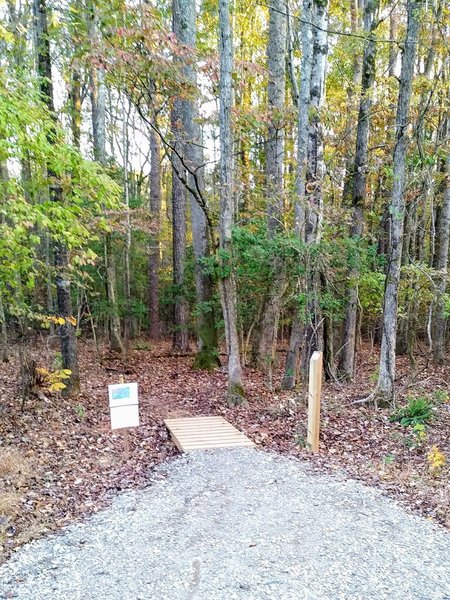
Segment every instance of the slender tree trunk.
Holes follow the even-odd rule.
[[[217,333],[215,323],[213,304],[213,283],[211,277],[207,272],[203,263],[210,253],[208,223],[206,215],[206,205],[204,175],[204,163],[202,137],[199,122],[198,105],[197,98],[187,98],[183,103],[182,115],[183,121],[182,133],[183,137],[183,161],[187,167],[189,188],[196,191],[200,198],[196,198],[192,193],[188,192],[190,204],[194,255],[195,259],[195,277],[197,308],[197,352],[194,367],[210,369],[218,365]],[[176,17],[176,34],[179,41],[191,50],[189,60],[183,67],[183,71],[186,78],[191,84],[193,89],[197,89],[197,72],[195,63],[192,59],[196,52],[196,7],[195,0],[174,0],[174,13]]]
[[[433,343],[432,348],[434,361],[438,364],[443,364],[445,357],[445,332],[446,326],[444,296],[446,289],[448,261],[450,217],[450,153],[447,157],[443,166],[444,179],[443,192],[443,199],[439,222],[439,242],[436,267],[438,272],[438,278],[436,286],[436,296],[434,306],[434,311],[432,325],[432,337]],[[447,117],[447,124],[450,118]],[[446,130],[450,130],[448,126]]]
[[[105,75],[104,68],[90,65],[89,77],[94,158],[103,166],[107,164],[106,149],[106,86],[104,81]],[[125,348],[122,341],[121,332],[121,324],[116,292],[117,286],[116,270],[112,232],[107,232],[105,236],[105,256],[107,296],[110,313],[109,317],[110,345],[112,351],[117,352],[125,356]],[[97,35],[97,26],[94,5],[89,1],[87,20],[88,33],[91,45],[95,46]]]
[[[220,63],[220,111],[219,115],[220,131],[220,237],[221,279],[220,286],[228,360],[228,403],[233,404],[242,403],[245,399],[242,381],[242,372],[239,349],[239,341],[237,327],[237,299],[233,265],[232,230],[234,219],[235,209],[233,199],[233,155],[231,121],[231,115],[233,100],[232,75],[233,59],[233,47],[229,0],[219,0],[219,41]]]
[[[302,57],[299,94],[297,156],[296,191],[296,196],[294,208],[295,232],[301,242],[305,243],[306,195],[307,167],[308,166],[307,155],[311,94],[311,75],[313,51],[312,14],[312,0],[303,0],[301,31]],[[302,316],[296,309],[291,330],[282,385],[283,389],[293,389],[296,384],[299,362],[299,355],[303,330]]]
[[[0,291],[0,360],[3,362],[8,362],[8,343],[7,324],[3,301],[2,293]],[[0,163],[0,193],[8,203],[9,196],[9,192],[8,188],[9,184],[9,175],[7,161],[3,159]],[[5,216],[1,214],[0,219],[0,224],[4,224]]]
[[[184,286],[185,282],[184,273],[186,254],[186,189],[180,178],[180,174],[185,179],[185,171],[179,158],[173,153],[171,161],[173,166],[172,173],[172,191],[173,263],[174,311],[173,316],[174,320],[173,349],[177,351],[186,351],[189,345],[187,324],[188,316],[188,310],[184,292]],[[175,138],[179,136],[178,130],[181,119],[181,104],[180,100],[175,100],[172,112],[172,128]],[[182,153],[180,139],[173,143],[178,152]]]
[[[392,42],[389,47],[389,69],[388,73],[390,77],[396,77],[396,69],[398,58],[398,46]],[[389,32],[391,40],[395,40],[397,36],[397,20],[398,22],[396,7],[394,6],[391,11],[389,18]]]
[[[175,97],[171,113],[171,124],[173,139],[173,145],[175,149],[172,153],[172,196],[173,254],[174,321],[173,349],[177,351],[185,351],[189,348],[188,329],[188,309],[186,299],[184,294],[185,276],[187,214],[186,188],[183,182],[186,178],[186,170],[180,158],[184,156],[185,120],[185,103],[181,98]],[[178,0],[173,0],[172,8],[173,32],[178,39],[184,25]]]
[[[408,0],[407,7],[408,14],[405,47],[403,54],[396,120],[396,140],[393,159],[393,187],[390,208],[390,243],[385,292],[384,296],[383,329],[379,370],[379,376],[376,393],[376,399],[383,403],[394,403],[395,359],[395,351],[397,327],[398,294],[400,278],[405,204],[404,199],[406,153],[408,136],[407,132],[415,58],[422,0]]]
[[[350,236],[356,247],[362,235],[364,222],[364,205],[366,197],[366,187],[370,117],[370,113],[372,105],[372,93],[375,77],[376,42],[374,35],[379,4],[379,0],[366,0],[364,19],[364,29],[369,35],[365,46],[362,70],[362,77],[361,96],[358,119],[355,156],[349,179],[352,184],[352,225],[350,229]],[[356,265],[350,270],[347,297],[347,303],[343,334],[343,341],[339,364],[339,375],[349,381],[353,378],[355,362],[357,314],[358,306],[358,291],[357,282],[359,271],[357,264],[358,260],[356,255],[352,262]]]
[[[323,350],[323,320],[320,305],[321,286],[320,281],[320,272],[311,252],[311,248],[320,241],[323,207],[323,199],[322,186],[325,173],[325,167],[323,153],[323,129],[321,119],[321,112],[325,95],[325,80],[328,45],[327,29],[328,25],[328,0],[315,0],[313,4],[313,53],[311,73],[310,96],[311,115],[308,136],[308,158],[306,200],[308,207],[305,229],[305,234],[307,250],[306,281],[305,293],[306,297],[306,326],[304,330],[304,343],[302,349],[301,369],[305,378],[308,371],[310,358],[313,352],[317,350]]]
[[[4,309],[3,300],[0,293],[0,325],[1,329],[0,336],[0,360],[3,362],[9,362],[8,343],[7,324],[6,317]]]
[[[287,9],[285,0],[277,0],[269,5],[269,34],[267,50],[268,82],[268,113],[270,117],[266,145],[266,185],[269,238],[273,239],[283,228],[284,191],[283,186],[284,144],[284,116],[285,102],[287,43]],[[264,370],[271,370],[275,355],[279,320],[283,295],[286,289],[286,277],[284,261],[281,257],[273,256],[271,264],[274,275],[264,300],[264,306],[261,312],[262,318],[255,331],[254,350],[258,366]]]
[[[152,221],[152,227],[154,231],[151,236],[149,258],[149,306],[150,340],[158,340],[161,333],[161,329],[159,311],[159,279],[160,257],[160,224],[161,202],[161,171],[160,144],[158,134],[152,129],[150,133],[150,158],[151,162],[150,171],[150,213]]]
[[[129,139],[128,135],[129,107],[127,112],[125,105],[126,100],[122,98],[123,102],[122,121],[123,125],[122,130],[123,154],[123,180],[126,214],[125,248],[124,257],[124,280],[125,302],[124,334],[125,344],[128,345],[130,339],[132,327],[131,300],[131,282],[130,257],[132,238],[130,207],[130,187],[129,164]]]
[[[71,396],[78,393],[80,386],[77,352],[77,345],[74,326],[70,321],[73,317],[70,283],[68,272],[69,263],[67,249],[62,242],[56,242],[54,246],[55,266],[55,279],[57,294],[57,307],[59,316],[64,319],[64,324],[59,326],[59,332],[63,367],[70,370],[71,374],[63,394]],[[33,12],[35,25],[37,62],[40,91],[43,99],[56,126],[57,118],[54,107],[49,33],[47,18],[47,8],[45,0],[33,0]],[[47,171],[50,182],[49,189],[50,199],[56,204],[62,205],[64,202],[62,186],[58,176],[51,166],[47,166]],[[50,144],[54,143],[55,131],[50,131],[47,136]]]
[[[73,68],[71,81],[70,98],[70,114],[72,134],[72,142],[75,148],[80,149],[81,131],[81,88],[80,72],[79,72],[78,68],[71,67]]]

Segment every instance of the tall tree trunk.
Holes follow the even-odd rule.
[[[184,156],[185,120],[184,116],[185,102],[179,97],[175,97],[171,113],[171,124],[174,150],[171,157],[172,167],[172,214],[173,236],[172,240],[173,256],[173,280],[174,298],[173,314],[174,320],[173,349],[177,351],[185,351],[189,348],[188,327],[188,308],[185,296],[185,276],[187,213],[186,189],[183,182],[186,178],[186,170],[180,157]],[[179,3],[173,0],[172,8],[173,32],[178,39],[185,26],[182,19]]]
[[[396,121],[396,140],[393,159],[393,187],[390,206],[390,243],[385,292],[384,296],[383,329],[379,370],[379,375],[376,392],[376,399],[383,403],[394,403],[395,359],[395,352],[397,325],[398,293],[399,287],[403,237],[405,203],[404,198],[406,153],[408,136],[407,132],[413,75],[422,0],[408,0],[407,7],[408,12],[406,37],[402,62]]]
[[[194,366],[209,369],[218,365],[217,333],[215,323],[213,304],[213,284],[211,276],[205,271],[204,260],[210,255],[208,223],[205,210],[206,206],[204,176],[204,162],[201,131],[199,123],[198,104],[197,98],[187,98],[183,103],[183,161],[187,167],[189,188],[196,191],[200,198],[195,198],[192,193],[188,192],[191,211],[192,231],[195,262],[195,277],[197,308],[197,353]],[[174,12],[177,16],[177,28],[176,33],[179,41],[191,50],[189,61],[183,67],[183,72],[193,89],[197,89],[197,72],[195,63],[192,59],[196,51],[196,7],[195,0],[174,0]],[[203,201],[201,207],[199,201]]]
[[[55,266],[55,279],[57,294],[57,307],[59,316],[64,319],[64,324],[59,326],[59,332],[63,367],[70,370],[71,374],[63,394],[70,396],[78,394],[80,386],[75,329],[69,319],[73,318],[72,304],[70,288],[68,250],[62,242],[55,242],[54,246]],[[33,6],[36,40],[37,68],[41,95],[55,124],[54,130],[48,132],[48,142],[53,145],[55,139],[57,118],[54,107],[52,74],[51,67],[50,43],[47,16],[46,0],[34,0]],[[50,199],[56,204],[62,205],[64,201],[61,183],[57,174],[51,166],[47,166],[47,171],[50,182],[49,189]]]
[[[310,108],[311,75],[313,51],[312,14],[312,0],[303,0],[301,31],[302,56],[299,95],[298,118],[297,161],[296,186],[296,196],[294,208],[295,232],[298,238],[304,243],[305,239],[306,199],[307,164],[307,154]],[[298,308],[295,312],[291,330],[282,385],[283,389],[293,389],[296,384],[303,326],[301,315],[300,316]]]
[[[283,200],[284,132],[285,86],[286,88],[287,13],[286,0],[277,0],[269,5],[269,34],[267,50],[268,84],[267,92],[268,98],[268,113],[270,117],[266,145],[266,185],[269,238],[273,239],[283,228]],[[265,370],[271,370],[275,355],[278,327],[282,301],[286,286],[286,277],[284,261],[280,256],[273,256],[272,263],[273,278],[264,300],[264,306],[261,312],[262,318],[256,329],[255,343],[256,361],[259,367]]]
[[[372,102],[372,93],[375,77],[376,42],[374,35],[374,30],[377,25],[376,21],[379,5],[379,0],[366,0],[364,19],[364,29],[369,36],[365,45],[362,70],[361,96],[358,119],[355,156],[349,176],[352,186],[352,224],[350,230],[350,236],[356,247],[362,235],[364,220],[364,205],[366,197],[366,187],[370,117]],[[352,262],[356,265],[350,270],[347,297],[347,303],[343,334],[342,347],[339,364],[339,375],[349,381],[353,378],[355,362],[356,334],[358,299],[358,291],[357,282],[359,271],[357,264],[358,259],[356,255]]]
[[[189,345],[187,324],[188,316],[188,309],[184,293],[185,278],[184,274],[186,255],[186,189],[180,177],[185,178],[185,170],[179,158],[174,151],[171,160],[173,166],[172,173],[172,217],[173,235],[172,239],[173,257],[173,317],[174,321],[173,342],[173,349],[177,351],[186,351]],[[173,143],[178,153],[182,153],[178,129],[181,127],[181,101],[175,99],[172,111],[172,128],[175,138],[179,138]]]
[[[2,293],[0,291],[0,360],[3,362],[8,362],[9,358],[8,351],[8,343],[7,324],[3,301]],[[0,162],[0,192],[7,203],[9,199],[9,175],[7,161],[2,159]],[[5,220],[5,215],[0,215],[0,224],[3,224]]]
[[[313,5],[313,53],[311,73],[310,96],[311,113],[308,136],[306,203],[308,207],[305,229],[305,235],[307,256],[306,261],[306,285],[305,289],[306,303],[306,326],[304,330],[304,343],[302,349],[301,369],[305,378],[308,371],[310,357],[315,350],[323,350],[323,320],[320,305],[321,286],[320,281],[320,273],[311,249],[320,239],[323,208],[323,195],[322,188],[325,171],[323,141],[323,129],[321,119],[321,112],[325,96],[325,80],[328,46],[328,0],[314,0]]]
[[[450,219],[450,154],[448,154],[443,165],[444,182],[443,187],[443,199],[439,221],[439,243],[437,255],[436,268],[438,272],[438,278],[436,286],[436,296],[434,306],[432,326],[432,348],[434,361],[439,364],[443,364],[445,357],[445,311],[444,296],[446,289],[448,261]],[[449,131],[448,123],[450,118],[447,115],[447,131]]]
[[[242,372],[239,349],[239,341],[237,327],[237,299],[233,263],[232,230],[234,220],[235,208],[233,200],[233,154],[231,120],[231,115],[233,100],[232,75],[233,59],[233,48],[232,33],[230,21],[230,7],[229,0],[219,0],[219,42],[220,64],[220,111],[219,115],[220,131],[220,241],[221,277],[220,286],[228,360],[228,391],[227,396],[229,404],[239,404],[245,400],[245,396],[242,381]]]
[[[125,247],[124,256],[124,280],[125,302],[124,334],[125,344],[128,346],[131,334],[132,326],[131,301],[131,282],[130,257],[132,238],[130,204],[130,187],[129,164],[129,141],[128,132],[130,107],[126,110],[125,105],[126,99],[122,97],[123,106],[122,117],[123,171],[123,182],[126,213]]]
[[[150,159],[151,163],[150,168],[150,213],[152,221],[152,227],[154,231],[151,236],[149,258],[149,306],[150,340],[158,340],[161,333],[161,329],[159,311],[159,279],[160,257],[160,224],[161,202],[161,168],[160,145],[158,134],[152,129],[150,133]]]
[[[105,75],[104,68],[90,64],[89,79],[94,157],[103,167],[107,165],[106,148],[106,86],[104,81]],[[125,356],[125,348],[122,341],[121,332],[121,324],[116,292],[117,286],[116,270],[112,232],[107,232],[105,236],[105,246],[106,286],[109,311],[110,346],[112,350]],[[88,6],[87,23],[90,44],[94,49],[97,39],[97,25],[94,4],[89,0]]]

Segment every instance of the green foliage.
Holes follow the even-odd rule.
[[[6,299],[10,313],[28,320],[43,310],[29,294],[44,277],[51,278],[53,274],[51,265],[45,263],[43,248],[47,239],[52,243],[62,243],[69,251],[69,275],[83,279],[86,264],[95,262],[96,256],[88,244],[108,227],[103,210],[118,207],[120,200],[120,189],[102,170],[97,164],[85,160],[76,149],[66,142],[64,130],[54,120],[40,99],[34,81],[9,81],[5,71],[0,69],[0,161],[6,165],[15,165],[9,174],[9,179],[1,181],[0,209],[0,294]],[[62,202],[52,201],[49,196],[49,186],[61,186]],[[31,176],[19,176],[18,165],[27,165]],[[49,172],[58,178],[56,182],[49,176]]]
[[[448,403],[449,401],[449,395],[447,390],[443,389],[436,389],[433,393],[433,397],[437,404],[441,404]]]
[[[431,402],[425,397],[412,397],[408,399],[408,404],[395,412],[391,415],[390,420],[393,422],[398,422],[403,426],[409,426],[424,425],[432,419],[433,415],[433,408]]]

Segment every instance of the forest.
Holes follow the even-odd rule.
[[[304,420],[310,357],[318,349],[324,356],[324,413],[322,453],[311,460],[319,468],[342,468],[404,500],[411,507],[450,527],[449,491],[450,421],[448,352],[450,307],[448,267],[450,220],[450,104],[449,5],[443,0],[232,0],[7,0],[0,4],[0,455],[0,487],[11,497],[0,506],[0,546],[5,550],[101,504],[111,491],[142,483],[145,469],[173,452],[160,426],[166,414],[224,414],[265,447],[304,456]],[[112,456],[122,441],[108,430],[105,388],[122,374],[139,382],[147,416],[131,441],[135,468]],[[95,465],[88,449],[96,445],[105,462]]]

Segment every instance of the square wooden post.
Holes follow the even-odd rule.
[[[307,449],[311,452],[319,452],[320,417],[320,405],[321,397],[322,375],[323,356],[322,352],[315,351],[310,359],[309,380],[308,409],[307,442]]]

